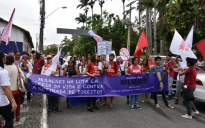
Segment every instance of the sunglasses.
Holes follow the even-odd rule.
[[[47,60],[50,60],[52,58],[47,58]]]

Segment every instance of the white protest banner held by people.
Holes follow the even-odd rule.
[[[193,37],[194,27],[193,25],[185,41],[190,48],[192,48]],[[181,66],[183,69],[189,68],[187,66],[186,58],[188,57],[182,56],[181,57],[182,61]]]
[[[186,57],[195,58],[195,59],[197,58],[191,49],[186,43],[179,33],[175,30],[175,32],[170,48],[170,52],[173,54],[180,55]]]
[[[59,45],[58,47],[58,51],[56,55],[52,58],[52,62],[50,66],[42,75],[50,76],[52,72],[56,72],[56,69],[59,62],[59,58],[61,53],[61,50],[59,50]]]

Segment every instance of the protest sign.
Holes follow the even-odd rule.
[[[109,55],[111,52],[112,46],[112,42],[108,41],[100,41],[102,42],[97,42],[98,55]]]
[[[130,95],[143,94],[151,92],[156,92],[160,91],[159,88],[159,81],[157,76],[158,75],[154,73],[148,74],[143,74],[124,76],[109,76],[87,77],[89,76],[83,77],[65,77],[45,76],[33,73],[29,78],[28,80],[29,86],[29,92],[45,94],[57,96],[68,97],[94,97],[115,96],[123,96]],[[164,86],[162,90],[163,91],[168,91],[168,74],[166,74],[166,75],[163,82]]]
[[[130,56],[129,50],[125,48],[121,48],[120,51],[120,53],[119,53],[122,60],[125,61],[129,60]]]

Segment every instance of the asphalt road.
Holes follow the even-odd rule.
[[[61,108],[62,112],[60,113],[54,111],[49,113],[49,124],[50,128],[137,128],[194,128],[205,128],[205,103],[196,101],[194,103],[196,107],[201,114],[194,116],[192,120],[188,119],[185,119],[181,117],[182,114],[186,114],[186,108],[182,105],[182,101],[177,105],[174,104],[174,99],[168,101],[171,105],[175,107],[174,109],[167,108],[164,104],[160,95],[158,97],[160,108],[156,108],[152,103],[146,103],[138,102],[142,109],[140,110],[134,109],[136,110],[131,110],[129,105],[126,104],[126,97],[124,96],[122,97],[116,97],[113,102],[114,107],[109,109],[109,106],[99,107],[102,102],[98,102],[97,105],[100,109],[100,111],[96,111],[93,113],[89,113],[86,109],[86,105],[80,105],[73,109],[72,108],[64,109],[66,98],[61,98]]]

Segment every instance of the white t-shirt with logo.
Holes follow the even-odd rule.
[[[10,84],[9,80],[10,80],[7,70],[0,67],[0,108],[2,106],[6,106],[10,104],[9,100],[8,99],[3,90],[2,86],[10,86]]]
[[[177,80],[178,82],[180,80],[180,82],[184,82],[185,76],[186,75],[181,76],[180,77],[178,73]],[[179,67],[181,67],[181,62],[179,62]],[[178,66],[178,64],[175,65]],[[181,79],[179,79],[179,78],[180,78]]]
[[[124,61],[123,61],[122,65],[120,61],[120,67],[121,71],[125,71],[125,66],[126,62]]]

